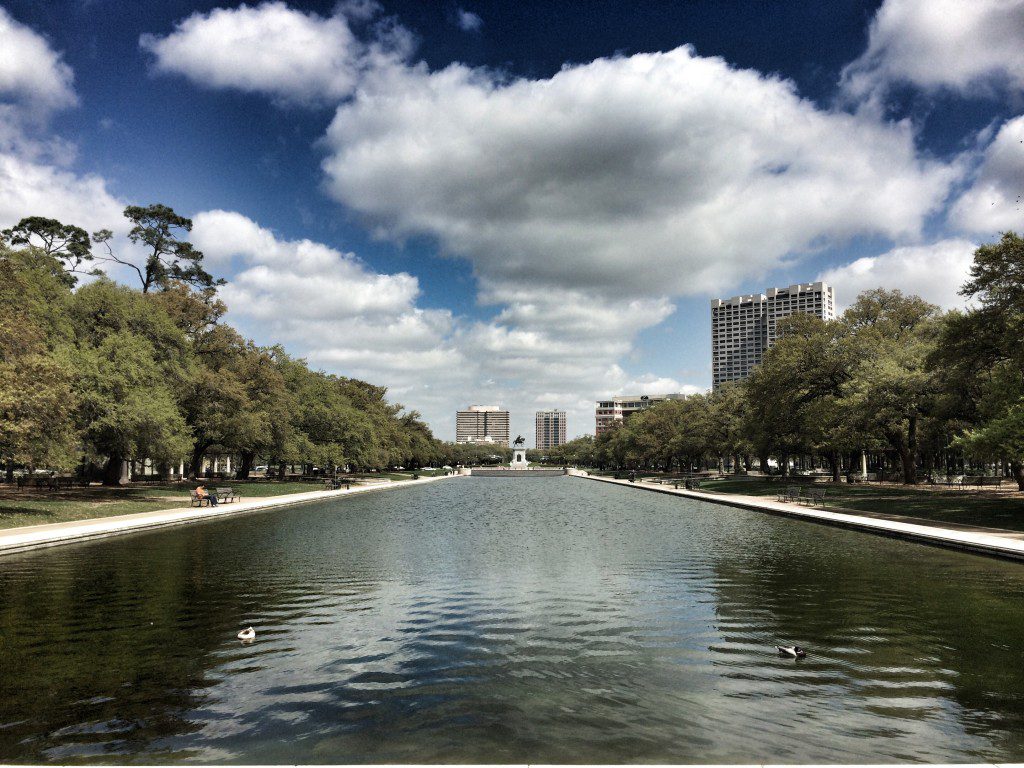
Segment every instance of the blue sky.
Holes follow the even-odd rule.
[[[281,342],[319,368],[388,385],[394,399],[422,412],[440,437],[452,438],[456,407],[492,402],[512,409],[514,430],[530,437],[536,408],[567,408],[570,436],[593,431],[593,399],[617,392],[700,391],[711,382],[708,299],[825,277],[835,284],[841,306],[870,286],[899,288],[952,308],[975,246],[1020,225],[1024,164],[1024,0],[908,0],[764,3],[463,2],[228,3],[0,0],[0,227],[32,213],[117,232],[125,254],[123,206],[160,201],[195,219],[193,237],[214,273],[225,277],[229,320],[260,343]]]

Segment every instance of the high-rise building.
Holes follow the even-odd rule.
[[[535,420],[535,444],[537,449],[545,450],[566,443],[566,412],[559,410],[536,411]]]
[[[457,411],[456,430],[456,443],[476,443],[509,446],[510,419],[509,412],[501,409],[497,406],[488,406],[472,405],[466,410]]]
[[[683,394],[666,394],[662,395],[650,395],[616,396],[596,403],[596,423],[595,432],[597,436],[611,428],[618,422],[622,422],[632,414],[638,411],[647,409],[657,403],[667,400],[683,399],[687,396]]]
[[[713,388],[717,388],[724,382],[746,378],[754,366],[761,363],[764,351],[776,341],[776,324],[780,319],[796,313],[812,314],[824,320],[835,319],[835,302],[833,288],[824,282],[791,285],[787,288],[770,288],[761,294],[741,295],[726,299],[711,299]]]

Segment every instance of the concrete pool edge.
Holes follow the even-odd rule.
[[[997,533],[982,531],[966,531],[881,518],[874,518],[843,512],[833,512],[755,497],[748,497],[687,490],[644,482],[633,482],[570,471],[571,476],[696,500],[787,517],[931,545],[1024,562],[1024,533],[1013,532]]]
[[[222,504],[216,507],[183,507],[137,513],[0,530],[0,556],[103,538],[198,522],[217,520],[242,514],[383,490],[415,486],[461,476],[449,475],[386,483],[378,483],[331,491],[314,491],[259,498],[249,501]]]

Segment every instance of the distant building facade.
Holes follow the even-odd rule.
[[[630,395],[616,396],[605,400],[597,401],[595,433],[598,436],[622,422],[635,412],[647,409],[657,403],[667,400],[684,399],[685,394],[675,394],[653,395]]]
[[[782,318],[799,313],[812,314],[824,320],[832,320],[836,317],[834,292],[832,286],[822,282],[792,285],[787,288],[770,288],[761,294],[741,295],[726,299],[711,299],[713,389],[726,382],[746,378],[754,366],[760,364],[764,353],[776,340],[776,324]]]
[[[471,405],[468,409],[457,411],[456,428],[456,443],[469,443],[490,444],[508,446],[509,442],[510,416],[508,410],[503,410],[496,406]]]
[[[566,443],[566,412],[559,410],[536,411],[535,420],[535,444],[537,449],[546,450]]]

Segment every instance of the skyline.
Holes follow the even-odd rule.
[[[125,250],[123,206],[162,201],[194,219],[193,242],[206,254],[208,270],[226,278],[227,319],[260,343],[280,342],[318,368],[387,385],[392,399],[421,411],[439,437],[455,438],[450,414],[470,402],[499,402],[513,414],[512,432],[533,435],[532,413],[554,407],[568,411],[569,437],[592,432],[594,401],[613,394],[691,392],[711,387],[709,299],[821,279],[836,286],[840,312],[865,287],[899,288],[952,308],[975,247],[1005,229],[1020,229],[1024,70],[1019,41],[1024,2],[847,2],[822,12],[810,2],[762,13],[695,3],[681,9],[657,4],[646,15],[598,2],[587,15],[528,4],[512,9],[486,2],[422,8],[410,3],[128,3],[70,0],[53,4],[0,1],[0,190],[0,229],[27,215],[48,215],[89,229],[112,228]]]

